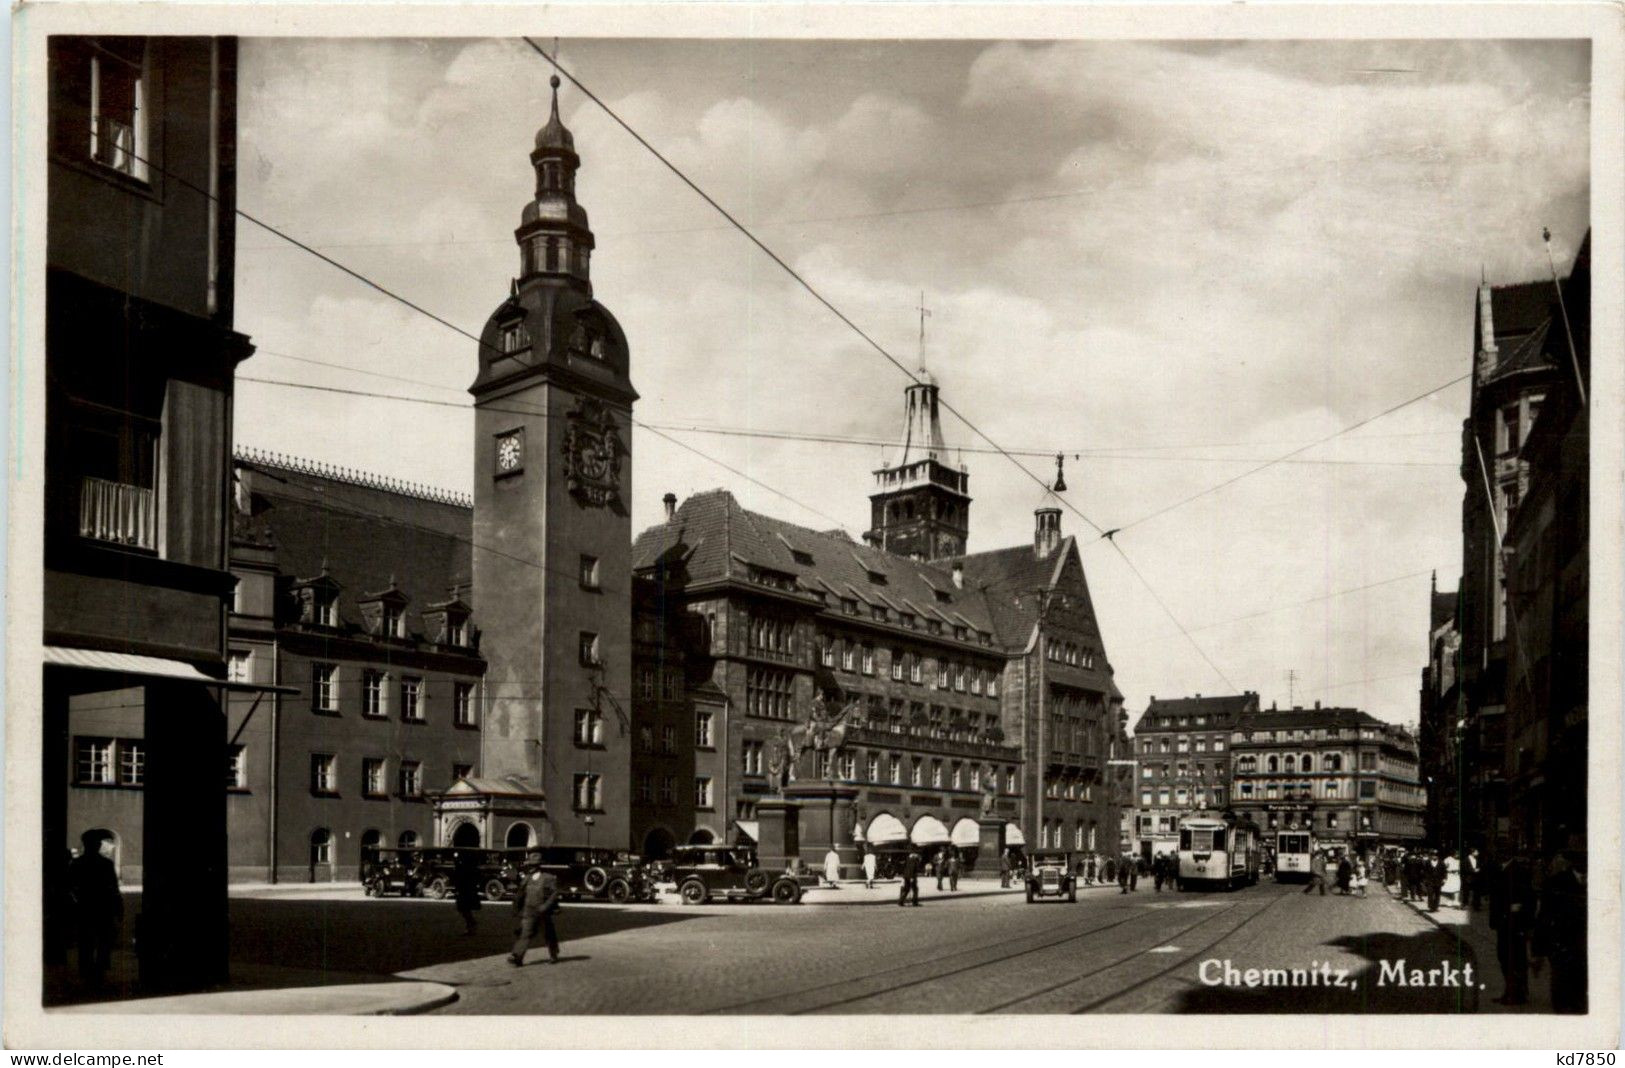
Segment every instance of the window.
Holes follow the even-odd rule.
[[[954,790],[963,789],[963,769],[960,763],[956,762],[952,765],[951,774],[951,785]]]
[[[823,666],[833,668],[835,665],[835,640],[826,638],[822,643],[820,649],[820,661]]]
[[[103,42],[90,57],[90,108],[91,114],[89,155],[94,162],[143,182],[148,180],[149,147],[145,73],[145,41],[127,38],[131,43]]]
[[[601,810],[601,776],[594,773],[576,773],[574,777],[573,804],[576,811],[592,812]]]
[[[1502,409],[1497,438],[1497,453],[1517,452],[1520,446],[1519,423],[1519,410],[1517,405],[1513,404]]]
[[[638,742],[639,751],[644,752],[652,752],[654,747],[654,735],[652,727],[645,725],[639,727]]]
[[[1204,738],[1198,738],[1195,740],[1194,747],[1195,751],[1199,753],[1203,753],[1207,752],[1207,740]]]
[[[676,790],[676,781],[675,776],[668,775],[661,778],[658,791],[660,804],[667,806],[675,804]]]
[[[1225,741],[1216,738],[1213,742],[1212,748],[1215,753],[1225,751]]]
[[[311,754],[311,791],[319,795],[329,795],[336,794],[336,757],[331,754]]]
[[[86,785],[114,785],[114,743],[112,739],[102,739],[78,738],[76,742],[76,782]]]
[[[376,670],[368,669],[363,671],[362,680],[362,715],[371,718],[381,718],[386,714],[383,703],[383,695],[385,683],[384,673]]]
[[[424,709],[421,701],[422,689],[422,679],[415,677],[404,677],[401,682],[400,694],[401,702],[401,716],[404,721],[415,722],[424,722]]]
[[[362,762],[362,791],[364,796],[374,798],[387,796],[385,781],[385,760],[374,758],[365,758]]]
[[[465,779],[471,777],[473,774],[474,765],[467,763],[452,763],[452,780]]]
[[[650,666],[640,666],[637,675],[637,696],[646,699],[653,699],[655,695],[655,680],[656,674],[654,668]]]
[[[1360,753],[1360,770],[1367,771],[1374,771],[1376,768],[1376,754],[1372,752],[1367,751]]]
[[[385,603],[381,607],[381,634],[386,637],[400,638],[405,636],[403,613],[399,605]]]
[[[501,326],[501,351],[505,353],[512,353],[530,347],[530,338],[527,330],[523,322],[514,322]]]
[[[585,666],[596,666],[600,665],[598,634],[584,631],[579,633],[578,648],[580,663]]]
[[[941,760],[933,760],[931,767],[931,786],[940,788],[943,784],[943,765]]]
[[[862,674],[872,676],[874,673],[874,649],[871,644],[865,643],[862,647],[862,651],[861,668]]]
[[[794,676],[789,672],[765,668],[751,668],[746,673],[746,713],[752,716],[781,719],[790,719],[793,713]]]
[[[970,688],[972,693],[976,695],[982,694],[984,685],[984,678],[985,672],[979,668],[971,670],[970,683]]]
[[[696,712],[695,746],[699,748],[708,749],[713,747],[712,731],[714,714],[706,709]]]
[[[944,660],[939,660],[937,666],[937,678],[936,687],[939,689],[948,689],[950,685],[950,665]]]
[[[1304,754],[1301,758],[1300,765],[1301,771],[1307,774],[1312,772],[1314,763],[1312,754]]]
[[[917,787],[923,785],[923,762],[922,758],[914,757],[911,762],[910,785]]]
[[[601,714],[591,710],[578,709],[575,713],[575,722],[574,743],[580,747],[601,747],[603,743],[602,734],[603,725]]]
[[[1362,780],[1359,785],[1359,797],[1363,800],[1371,800],[1376,798],[1376,782],[1372,780]]]
[[[1337,813],[1327,813],[1326,825],[1328,829],[1337,829],[1339,825]]]
[[[599,569],[599,559],[595,556],[581,553],[580,557],[579,578],[580,586],[587,590],[600,590]]]
[[[889,781],[894,784],[902,784],[902,764],[901,757],[896,754],[891,754],[888,758]]]
[[[401,798],[420,798],[422,791],[421,767],[419,762],[402,760],[399,767],[399,791]]]
[[[671,725],[663,725],[661,729],[661,752],[665,754],[674,754],[676,750],[676,728]]]
[[[251,651],[231,650],[228,656],[228,680],[236,682],[251,682],[252,668],[252,655]]]
[[[465,682],[456,682],[454,686],[454,699],[453,703],[454,719],[454,724],[459,727],[473,727],[477,724],[474,700],[474,689],[473,684]]]
[[[312,663],[312,706],[314,711],[323,712],[334,712],[338,711],[336,686],[337,676],[337,669],[335,665],[327,663]]]
[[[742,745],[743,772],[748,775],[764,775],[764,742],[755,740],[746,740]]]
[[[1142,766],[1142,779],[1149,780],[1153,778],[1154,774],[1154,768],[1151,766]]]
[[[680,694],[682,678],[682,673],[674,668],[660,672],[660,683],[661,699],[671,701],[680,699]]]
[[[332,863],[331,844],[331,832],[324,828],[318,828],[312,832],[310,839],[310,861],[312,865],[328,865]]]
[[[842,670],[850,672],[855,670],[855,644],[847,640],[842,646],[841,659],[841,666]]]
[[[986,695],[989,697],[998,697],[998,677],[997,673],[990,673],[986,681]]]
[[[856,777],[856,754],[850,751],[846,751],[837,754],[839,776],[846,781],[853,781]]]
[[[874,753],[869,753],[866,758],[865,773],[865,781],[872,783],[879,781],[879,755]]]
[[[965,692],[967,688],[967,668],[962,664],[954,666],[954,689],[959,692]]]
[[[871,605],[871,616],[875,621],[886,622],[888,615],[887,609],[882,605]]]
[[[892,681],[902,681],[904,677],[904,652],[899,649],[893,649],[891,652],[890,669]]]
[[[654,799],[653,777],[649,774],[643,773],[638,775],[635,781],[635,789],[634,796],[636,801],[640,803],[652,803]]]
[[[701,809],[711,809],[713,805],[712,778],[703,776],[695,778],[695,807]]]
[[[227,744],[225,753],[226,769],[226,779],[225,783],[227,790],[247,790],[246,765],[246,746],[239,744]]]
[[[1270,773],[1277,773],[1280,769],[1279,761],[1276,756],[1272,755],[1266,759],[1266,770]]]

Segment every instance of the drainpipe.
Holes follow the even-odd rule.
[[[280,754],[279,748],[280,708],[283,695],[278,691],[272,694],[270,734],[268,838],[269,883],[278,883],[277,843],[278,821],[278,793]],[[280,641],[274,638],[272,643],[273,685],[280,686]]]

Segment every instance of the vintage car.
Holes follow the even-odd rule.
[[[1066,897],[1067,901],[1076,902],[1076,876],[1070,853],[1063,850],[1036,850],[1030,854],[1025,878],[1027,903],[1032,903],[1039,897]]]
[[[786,870],[772,871],[759,867],[755,851],[745,846],[712,845],[678,846],[673,850],[672,875],[681,901],[688,905],[700,905],[716,897],[730,901],[769,900],[779,904],[794,904],[800,902],[804,889],[817,886],[819,881],[816,875]]]
[[[421,887],[420,891],[442,901],[454,894],[453,875],[458,853],[472,852],[478,857],[479,885],[484,898],[494,901],[504,900],[510,892],[511,882],[508,876],[506,851],[463,847],[438,847],[414,850],[420,859],[412,876]]]
[[[656,901],[655,882],[639,857],[626,852],[600,848],[551,846],[500,851],[506,862],[504,877],[510,890],[516,888],[526,872],[538,868],[557,877],[561,895],[571,900],[592,899],[622,904],[634,901]]]
[[[423,895],[423,888],[419,875],[421,849],[414,848],[368,847],[362,850],[360,879],[366,896],[381,897],[393,894],[410,897]]]

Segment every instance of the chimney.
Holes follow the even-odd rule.
[[[957,589],[962,589],[964,582],[964,571],[962,562],[954,561],[951,571],[953,584]]]
[[[662,498],[665,511],[666,521],[669,522],[673,521],[675,517],[677,498],[674,493],[668,492]]]
[[[1321,710],[1321,702],[1317,699],[1314,704],[1314,710]]]
[[[1060,523],[1060,509],[1056,507],[1040,507],[1035,513],[1034,552],[1041,559],[1053,553],[1058,546],[1061,538]]]

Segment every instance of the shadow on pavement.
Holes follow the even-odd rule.
[[[1241,983],[1197,987],[1182,996],[1175,1011],[1182,1013],[1441,1014],[1473,1014],[1491,1005],[1480,985],[1494,989],[1498,976],[1484,974],[1470,947],[1445,931],[1430,930],[1410,936],[1383,932],[1343,937],[1323,944],[1361,958],[1366,964],[1354,966],[1333,962],[1333,979],[1338,967],[1346,967],[1348,986],[1330,986],[1324,976],[1316,986],[1311,978],[1302,984],[1247,987]],[[1426,984],[1431,969],[1438,969],[1438,985],[1412,985],[1416,969]],[[1236,969],[1276,967],[1266,961],[1235,960]],[[1445,974],[1454,974],[1466,985],[1467,967],[1471,967],[1471,985],[1445,986]]]
[[[412,899],[304,900],[296,898],[232,898],[229,903],[229,981],[216,990],[274,989],[397,981],[396,973],[510,952],[515,935],[512,905],[505,903],[485,904],[477,914],[477,932],[468,936],[453,903]],[[85,989],[77,974],[75,953],[70,947],[66,963],[47,965],[42,1003],[46,1007],[151,996],[138,986],[138,961],[128,947],[130,924],[126,921],[122,946],[115,951],[106,982],[97,989]],[[565,905],[557,916],[558,933],[567,950],[575,942],[624,930],[663,925],[704,915],[692,912],[623,909],[609,904]],[[126,916],[140,913],[140,895],[126,895]],[[563,960],[586,960],[581,954]]]

